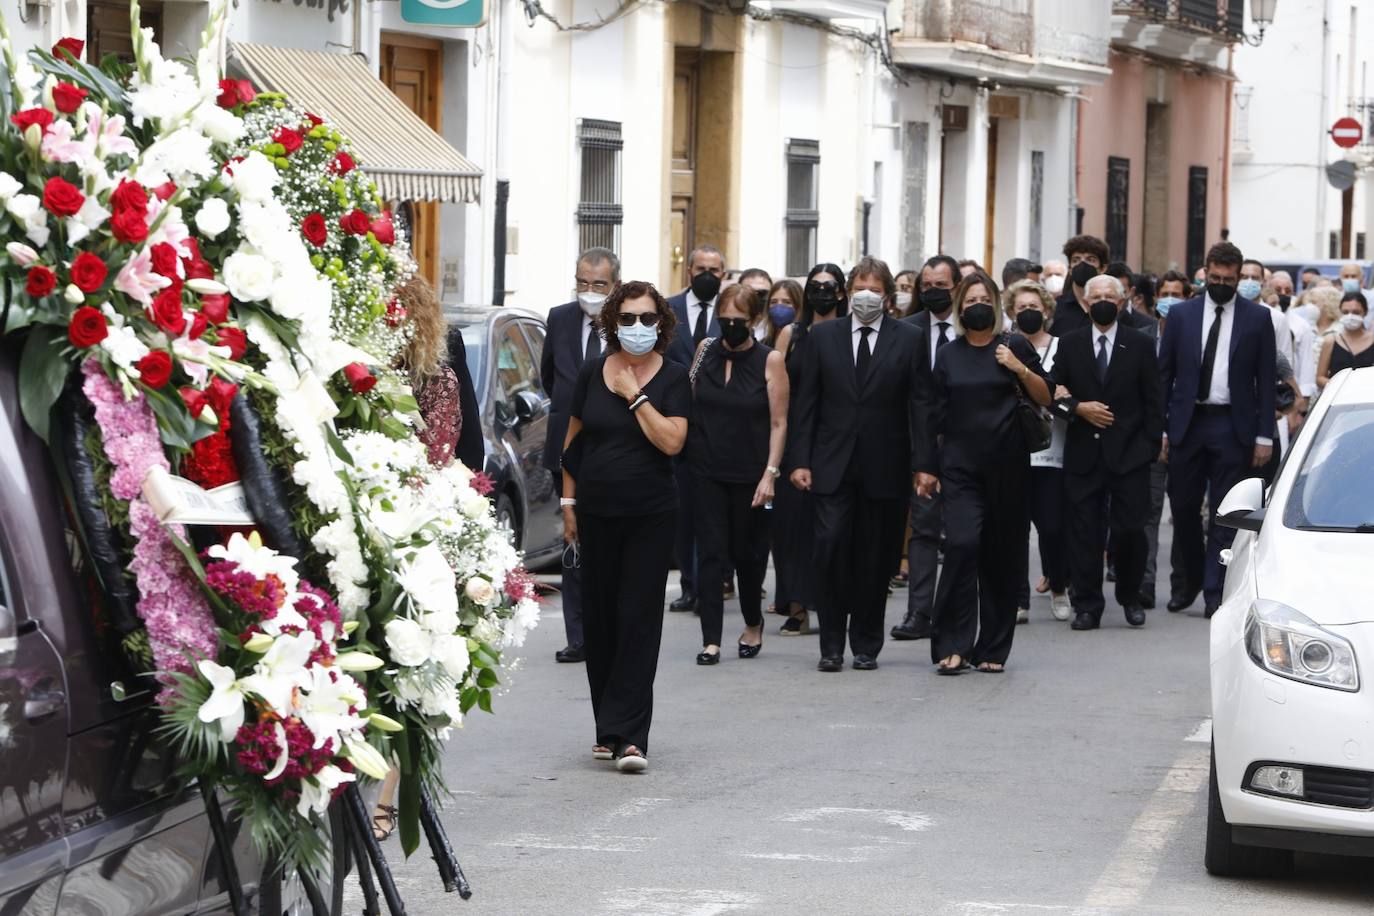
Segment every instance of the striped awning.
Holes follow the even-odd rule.
[[[361,167],[377,185],[383,199],[470,203],[478,201],[481,171],[399,99],[372,72],[365,59],[358,55],[311,51],[247,43],[232,44],[233,60],[258,89],[283,92],[292,103],[331,122],[349,139]]]

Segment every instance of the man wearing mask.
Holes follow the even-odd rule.
[[[709,245],[700,245],[693,249],[688,258],[689,288],[666,300],[677,318],[677,328],[664,356],[690,369],[698,346],[706,337],[720,337],[720,329],[716,315],[716,304],[726,271],[724,257],[718,249]],[[680,573],[681,593],[670,605],[670,610],[682,612],[696,610],[696,555],[692,475],[684,458],[679,455],[674,461],[675,478],[679,496],[675,553]]]
[[[766,304],[772,285],[771,276],[764,270],[760,268],[751,268],[743,271],[739,277],[739,284],[750,287],[760,297],[759,301]],[[769,319],[765,307],[764,312],[751,330],[757,340],[765,340],[770,326]]]
[[[1184,611],[1203,592],[1206,616],[1210,618],[1220,604],[1223,578],[1219,552],[1230,547],[1234,532],[1217,524],[1219,504],[1237,481],[1247,474],[1257,475],[1270,459],[1275,428],[1276,354],[1273,324],[1267,308],[1237,295],[1243,257],[1234,243],[1220,242],[1209,250],[1204,268],[1207,284],[1205,295],[1172,306],[1159,351],[1159,367],[1165,402],[1165,440],[1160,457],[1169,463],[1169,493],[1180,554],[1185,561],[1186,593],[1169,602],[1169,611]],[[1203,497],[1210,492],[1211,520],[1204,547],[1201,513]]]
[[[1363,270],[1359,264],[1354,262],[1345,262],[1339,270],[1339,282],[1343,292],[1364,292],[1368,300],[1372,292],[1363,289]]]
[[[1052,259],[1043,264],[1041,275],[1042,282],[1051,295],[1057,298],[1062,294],[1068,271],[1066,263],[1058,259]]]
[[[1298,399],[1288,417],[1290,432],[1296,432],[1307,407],[1306,401],[1317,393],[1315,358],[1313,354],[1313,331],[1299,316],[1287,316],[1282,305],[1270,306],[1260,299],[1265,269],[1261,262],[1247,258],[1241,266],[1241,279],[1237,286],[1238,295],[1266,306],[1269,310],[1275,333],[1276,351],[1286,359],[1293,372],[1298,388]],[[1271,275],[1270,283],[1276,294],[1280,288],[1292,289],[1291,279],[1284,271]]]
[[[1088,316],[1084,290],[1087,282],[1102,271],[1108,259],[1108,248],[1101,239],[1088,235],[1079,235],[1068,240],[1062,249],[1069,265],[1069,277],[1065,284],[1066,288],[1057,299],[1050,333],[1061,337],[1091,323]]]
[[[1146,616],[1140,602],[1147,552],[1146,526],[1150,511],[1150,464],[1159,451],[1163,422],[1161,393],[1152,339],[1118,320],[1126,297],[1118,279],[1100,275],[1088,281],[1085,291],[1092,324],[1062,337],[1052,372],[1056,387],[1068,390],[1053,406],[1056,413],[1069,421],[1065,444],[1064,464],[1071,549],[1070,563],[1075,630],[1097,629],[1105,606],[1102,590],[1102,559],[1105,543],[1104,508],[1110,503],[1110,527],[1116,567],[1116,597],[1130,626],[1143,626]]]
[[[543,464],[554,475],[556,488],[561,492],[562,483],[561,454],[569,420],[571,403],[576,382],[584,363],[602,355],[602,339],[594,321],[603,304],[620,280],[620,261],[614,253],[604,248],[591,248],[581,254],[575,265],[575,300],[550,309],[547,320],[547,331],[541,358],[541,377],[551,403]],[[580,559],[575,545],[569,545],[563,554],[561,594],[567,646],[554,654],[557,661],[571,663],[585,661],[582,615],[582,596]]]
[[[938,573],[940,541],[943,533],[943,505],[938,492],[930,498],[919,498],[913,493],[910,498],[910,517],[911,537],[908,543],[908,608],[903,620],[891,629],[890,634],[895,641],[928,638],[931,632],[931,619]],[[925,262],[919,275],[918,290],[922,310],[906,319],[918,332],[916,346],[922,358],[918,383],[922,390],[929,384],[929,373],[939,349],[954,339],[956,333],[953,312],[952,291],[960,275],[958,261],[946,255],[936,255]]]

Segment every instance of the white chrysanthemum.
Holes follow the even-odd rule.
[[[211,140],[191,127],[183,127],[157,140],[145,150],[134,174],[135,180],[148,187],[155,187],[171,180],[180,187],[194,187],[215,175],[216,167],[211,151]]]
[[[223,279],[234,298],[245,302],[258,301],[265,299],[271,294],[275,277],[275,271],[270,261],[262,256],[248,251],[240,250],[226,258],[222,270]]]

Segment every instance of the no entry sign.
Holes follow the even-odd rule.
[[[1359,121],[1350,117],[1343,117],[1334,123],[1330,131],[1330,136],[1337,145],[1343,148],[1352,148],[1359,144],[1363,137],[1363,128]]]

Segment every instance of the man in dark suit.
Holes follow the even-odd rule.
[[[1065,282],[1063,291],[1056,301],[1050,332],[1056,336],[1062,336],[1091,324],[1085,301],[1085,288],[1088,281],[1102,272],[1108,258],[1108,246],[1099,238],[1088,235],[1081,235],[1068,239],[1063,248],[1063,253],[1069,264],[1069,274]]]
[[[715,308],[726,269],[723,253],[711,245],[700,245],[693,249],[688,258],[689,287],[667,300],[677,319],[676,331],[664,356],[689,368],[695,359],[697,346],[706,338],[721,336]],[[675,482],[679,493],[675,554],[680,572],[681,594],[669,606],[671,611],[691,611],[696,609],[696,558],[694,498],[692,476],[684,456],[680,454],[674,461]]]
[[[592,248],[582,253],[576,264],[575,282],[576,300],[551,308],[547,320],[547,331],[541,358],[541,377],[551,405],[544,459],[545,466],[555,477],[555,484],[561,492],[561,457],[575,384],[585,362],[600,357],[602,340],[594,319],[620,279],[620,261],[614,253],[604,248]],[[561,594],[567,646],[555,653],[556,661],[569,663],[584,661],[580,562],[574,549],[566,549],[563,557]]]
[[[1200,590],[1204,595],[1206,616],[1210,617],[1220,604],[1223,581],[1219,552],[1230,546],[1234,532],[1217,524],[1217,509],[1227,493],[1247,472],[1256,474],[1269,460],[1275,428],[1276,342],[1268,308],[1236,294],[1243,257],[1236,245],[1224,241],[1211,247],[1205,263],[1206,288],[1204,294],[1171,307],[1159,351],[1159,366],[1165,401],[1165,440],[1160,459],[1169,462],[1168,486],[1177,540],[1186,565],[1187,593],[1169,602],[1169,611],[1181,611],[1192,604]],[[1204,548],[1200,512],[1204,494],[1210,493],[1211,519]]]
[[[1092,325],[1062,336],[1052,372],[1058,395],[1053,409],[1068,421],[1064,452],[1065,489],[1070,537],[1070,567],[1075,630],[1097,629],[1104,609],[1102,559],[1105,546],[1103,511],[1109,505],[1111,536],[1116,558],[1116,596],[1131,627],[1144,625],[1145,613],[1139,602],[1147,548],[1145,529],[1150,510],[1150,464],[1159,451],[1163,425],[1162,400],[1153,343],[1147,336],[1120,321],[1125,297],[1120,281],[1102,274],[1089,280],[1084,291]]]
[[[820,671],[835,672],[843,668],[846,626],[855,670],[875,670],[882,645],[887,588],[900,551],[907,503],[914,483],[914,443],[920,419],[917,396],[923,352],[918,348],[920,333],[909,324],[883,316],[895,297],[895,285],[887,265],[867,256],[855,266],[848,280],[851,315],[814,326],[801,378],[789,444],[792,485],[815,493],[815,557],[820,625]]]

